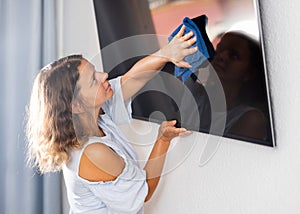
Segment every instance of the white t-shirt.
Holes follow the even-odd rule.
[[[143,207],[145,198],[148,192],[148,186],[146,180],[146,172],[139,166],[135,152],[132,146],[126,137],[116,125],[127,123],[132,119],[131,114],[131,101],[124,103],[120,81],[120,77],[114,79],[110,80],[111,87],[114,93],[113,97],[102,106],[105,114],[99,116],[98,123],[105,133],[105,137],[90,137],[88,141],[82,149],[72,151],[70,161],[63,167],[63,171],[70,208],[70,213],[101,214],[110,214],[114,213],[121,214],[130,214],[143,213]],[[120,175],[114,181],[104,182],[91,182],[80,177],[78,173],[81,156],[86,146],[94,143],[101,143],[108,146],[124,159],[125,167]]]

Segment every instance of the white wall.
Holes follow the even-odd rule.
[[[72,54],[82,54],[86,58],[95,64],[97,69],[102,69],[102,62],[100,52],[96,23],[94,10],[92,0],[63,0],[65,1],[56,0],[57,8],[57,13],[58,43],[59,57],[60,57]]]
[[[145,205],[145,213],[197,213],[214,214],[218,213],[275,214],[298,214],[300,210],[300,130],[297,122],[300,120],[300,88],[299,84],[300,78],[300,59],[298,51],[300,47],[300,31],[299,18],[300,2],[292,0],[278,1],[264,0],[261,4],[268,68],[273,106],[277,143],[277,148],[270,148],[228,139],[223,139],[219,148],[213,158],[204,166],[198,166],[198,159],[205,144],[206,134],[194,133],[190,136],[177,140],[174,144],[179,158],[184,159],[180,156],[182,150],[195,142],[195,147],[181,165],[164,175],[152,200]],[[94,56],[97,52],[98,43],[96,33],[96,28],[91,0],[65,0],[59,7],[63,18],[60,45],[61,55],[65,55],[71,52],[80,52],[89,57]],[[134,143],[140,142],[147,143],[153,141],[156,134],[149,134],[149,138],[145,141],[144,135],[149,129],[149,125],[154,125],[153,129],[157,129],[157,125],[135,120],[130,127],[122,127]],[[137,148],[140,156],[145,157],[149,151],[149,147],[142,146]],[[172,156],[168,159],[167,166],[172,166],[176,157]],[[140,136],[135,134],[144,133]]]

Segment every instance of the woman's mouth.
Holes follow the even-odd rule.
[[[112,90],[111,89],[111,85],[109,83],[107,87],[106,86],[106,91]]]
[[[217,63],[212,63],[213,67],[215,70],[215,71],[220,72],[224,72],[225,71],[223,67]]]

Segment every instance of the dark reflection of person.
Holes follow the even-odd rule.
[[[262,140],[266,140],[268,135],[267,130],[268,121],[267,98],[265,86],[264,68],[262,58],[261,50],[257,41],[244,34],[236,32],[228,32],[223,35],[217,46],[215,55],[211,63],[220,81],[224,91],[226,103],[226,121],[224,135],[237,136]],[[214,85],[210,83],[209,77],[204,88],[199,82],[203,82],[199,77],[201,78],[198,72],[198,81],[193,81],[191,77],[186,83],[192,92],[197,102],[200,119],[200,130],[209,131],[210,125],[215,122],[211,118],[212,112],[209,99],[205,90]],[[221,112],[213,112],[217,114]],[[190,118],[194,118],[192,114]]]

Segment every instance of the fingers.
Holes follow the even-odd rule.
[[[176,124],[176,120],[171,120],[173,121],[166,121],[162,122],[161,127],[160,125],[158,139],[160,139],[164,142],[168,141],[169,142],[174,138],[178,136],[180,136],[187,135],[191,133],[191,131],[189,131],[184,128],[176,128],[175,125]]]
[[[166,121],[167,125],[172,126],[173,126],[178,122],[176,120],[172,120],[170,121]]]
[[[185,41],[191,38],[194,34],[192,31],[189,32],[184,35],[185,29],[186,29],[185,25],[182,25],[181,29],[179,31],[174,37],[176,38],[180,38],[184,41]]]
[[[175,135],[178,136],[183,136],[188,135],[192,133],[191,131],[184,128],[174,128],[174,130],[172,130]]]
[[[197,38],[195,36],[193,37],[190,39],[189,39],[185,42],[188,46],[189,47],[196,43]]]
[[[185,25],[182,25],[181,29],[179,31],[174,37],[177,38],[181,38],[184,34],[185,29]]]
[[[193,133],[185,128],[176,128],[175,125],[177,122],[176,120],[171,120],[173,121],[164,121],[162,124],[163,127],[164,125],[166,129],[165,131],[172,133],[177,136],[180,135],[186,135],[191,133]]]
[[[188,130],[187,131],[179,133],[179,136],[184,136],[192,134],[192,131]]]
[[[185,41],[190,39],[194,34],[191,30],[190,32],[186,33],[185,35],[181,37],[183,41],[184,40]],[[195,38],[195,37],[194,36],[194,38]],[[195,41],[196,41],[196,40],[195,39]]]
[[[176,122],[176,120],[172,120],[170,121],[164,121],[161,123],[161,127],[175,126]]]
[[[182,60],[178,62],[173,62],[176,66],[184,68],[192,68],[192,66],[187,62],[183,60]],[[197,45],[196,47],[185,49],[183,53],[185,57],[186,56],[193,54],[198,51]]]
[[[191,46],[195,44],[196,40],[196,37],[194,37],[188,40],[183,42],[182,45],[183,48],[186,49],[190,48]]]
[[[192,64],[191,66],[188,62],[184,61],[182,61],[174,63],[177,67],[186,68],[192,68]]]
[[[183,61],[185,57],[194,53],[198,50],[197,45],[196,47],[192,47],[190,46],[195,46],[195,44],[197,40],[196,36],[194,36],[194,32],[192,31],[185,33],[186,28],[183,24],[179,31],[170,42],[169,44],[162,49],[162,52],[170,61],[179,67],[189,68],[193,67],[188,63]]]

